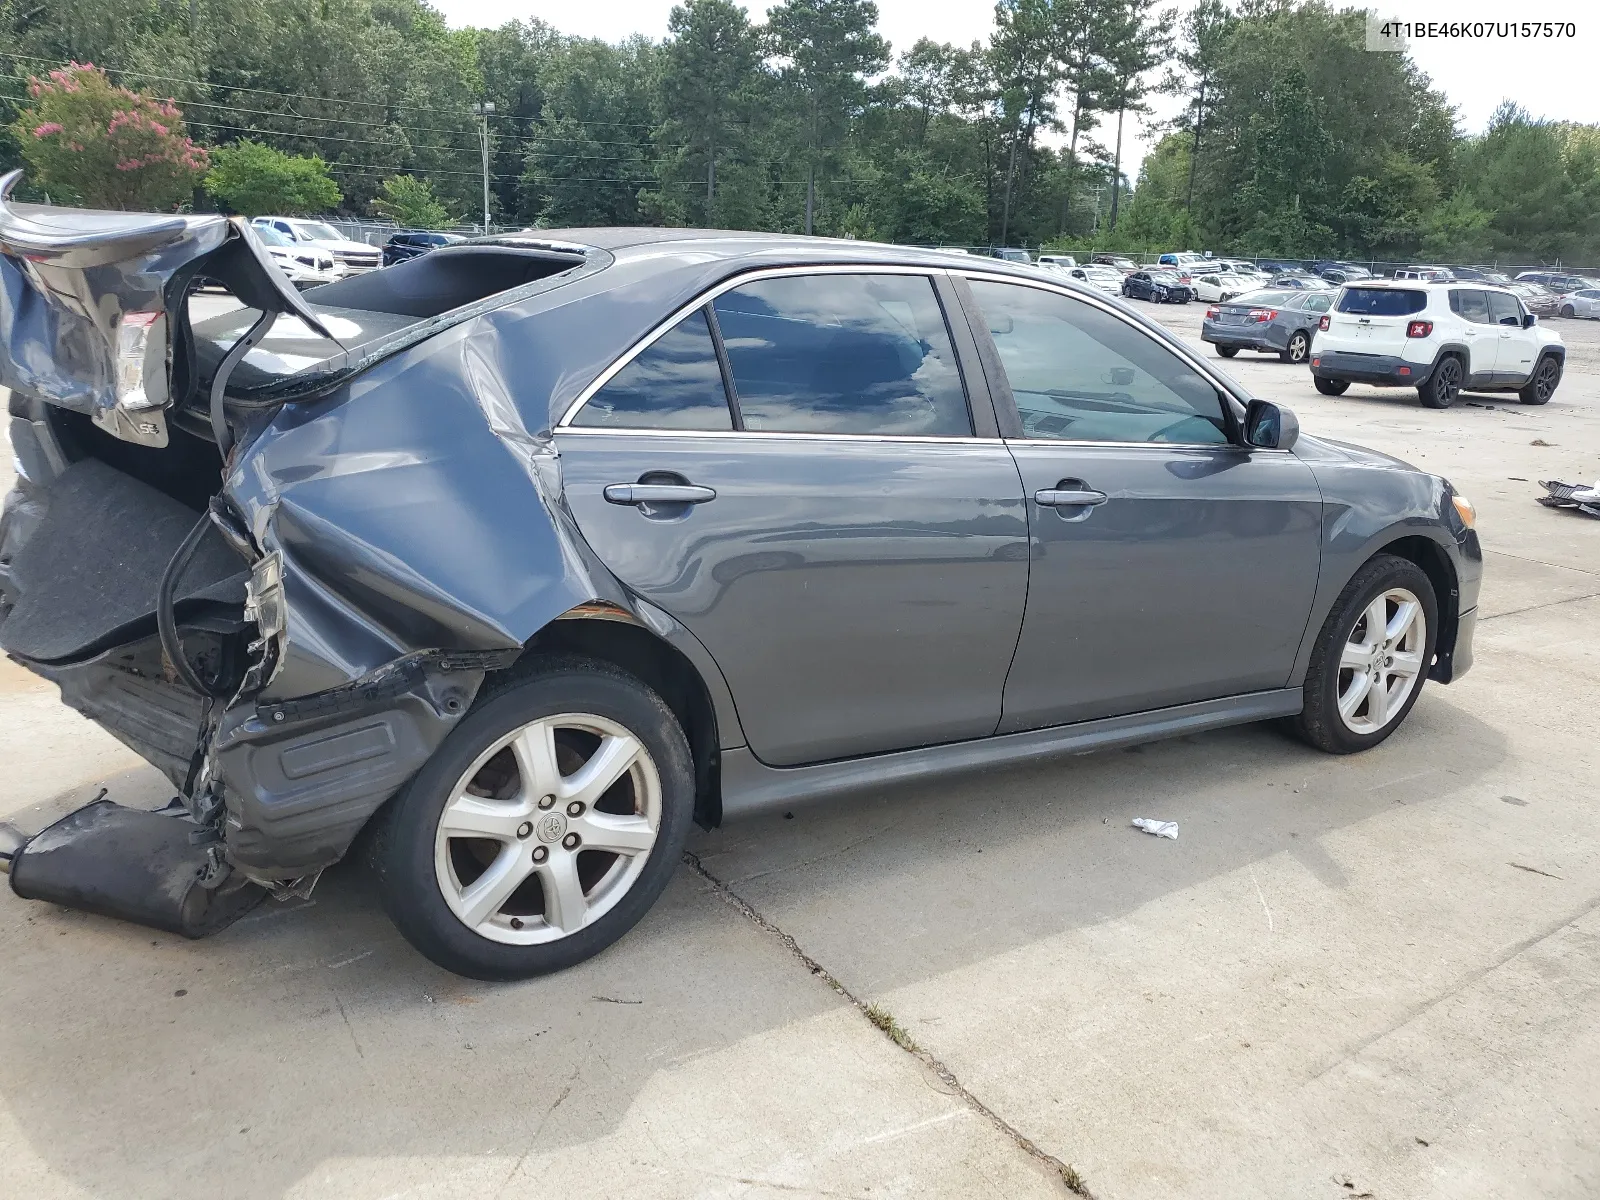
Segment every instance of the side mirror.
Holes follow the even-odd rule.
[[[1247,445],[1259,448],[1289,450],[1297,439],[1299,431],[1298,419],[1291,410],[1260,399],[1252,399],[1247,407],[1245,422],[1245,438]]]
[[[1537,321],[1537,315],[1530,313],[1524,315],[1522,323],[1524,328],[1529,328],[1534,326]]]

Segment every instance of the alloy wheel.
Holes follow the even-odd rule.
[[[1391,588],[1376,596],[1361,613],[1347,638],[1340,657],[1337,709],[1342,723],[1352,732],[1365,735],[1380,732],[1397,718],[1424,671],[1423,650],[1427,643],[1427,618],[1418,597],[1405,588]]]
[[[1291,338],[1288,344],[1289,359],[1293,363],[1300,363],[1305,361],[1309,352],[1309,341],[1303,333],[1296,333]]]
[[[453,787],[439,819],[435,841],[435,878],[449,909],[468,929],[492,941],[521,945],[551,942],[579,931],[615,907],[642,874],[661,825],[662,795],[659,771],[642,742],[617,722],[592,714],[564,714],[535,720],[505,735],[480,755]]]
[[[1553,394],[1556,387],[1559,369],[1555,361],[1547,357],[1540,366],[1535,379],[1535,396],[1539,403],[1547,402]]]

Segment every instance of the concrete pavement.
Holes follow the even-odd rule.
[[[7,1194],[31,1196],[1061,1196],[1060,1164],[1072,1164],[1095,1196],[1585,1197],[1600,1193],[1600,845],[1593,821],[1600,765],[1592,701],[1600,692],[1600,523],[1535,506],[1536,479],[1600,477],[1600,324],[1558,321],[1572,349],[1566,381],[1545,409],[1479,396],[1442,413],[1420,409],[1409,391],[1317,396],[1304,369],[1241,356],[1224,366],[1260,394],[1293,405],[1307,430],[1372,445],[1447,475],[1477,504],[1489,560],[1474,672],[1450,688],[1429,686],[1404,728],[1371,754],[1332,760],[1257,726],[799,811],[695,837],[705,876],[687,867],[645,922],[605,956],[559,976],[516,986],[475,985],[437,972],[391,931],[359,869],[332,872],[309,903],[268,908],[199,944],[0,896],[0,1152]],[[0,812],[64,811],[110,776],[119,799],[163,799],[159,778],[21,671],[0,673],[0,752],[10,786]],[[1132,831],[1133,815],[1179,820],[1177,843]],[[885,1035],[827,977],[900,1031],[912,1054]],[[1156,313],[1192,338],[1201,312],[1192,306]]]

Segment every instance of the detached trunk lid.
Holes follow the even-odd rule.
[[[226,286],[242,304],[261,313],[292,314],[313,330],[324,332],[321,322],[240,219],[214,215],[172,215],[98,211],[12,203],[8,196],[22,172],[0,176],[0,385],[89,416],[101,428],[123,440],[160,448],[168,445],[167,411],[189,399],[203,383],[187,314],[186,297],[201,278]]]

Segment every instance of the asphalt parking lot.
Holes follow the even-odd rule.
[[[564,974],[515,986],[470,983],[434,969],[392,931],[359,868],[329,872],[310,901],[264,907],[217,937],[196,943],[0,895],[0,1193],[35,1198],[80,1197],[1019,1197],[1064,1195],[1064,1166],[1096,1197],[1591,1197],[1600,1193],[1600,746],[1600,521],[1536,506],[1537,480],[1600,477],[1600,322],[1555,320],[1569,347],[1566,378],[1548,407],[1470,394],[1447,411],[1422,410],[1413,392],[1354,387],[1340,399],[1317,395],[1306,369],[1243,353],[1224,367],[1261,396],[1293,406],[1306,431],[1374,446],[1447,476],[1476,503],[1487,562],[1474,671],[1451,687],[1430,685],[1401,731],[1370,754],[1333,760],[1258,726],[866,797],[694,836],[693,855],[656,909],[614,949]],[[35,827],[106,788],[123,803],[162,803],[165,783],[115,741],[59,705],[53,687],[0,663],[0,813]],[[1204,306],[1141,306],[1196,343]],[[1135,815],[1179,821],[1176,843],[1130,829]]]

